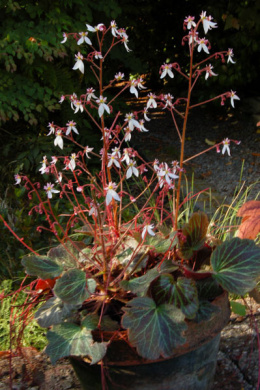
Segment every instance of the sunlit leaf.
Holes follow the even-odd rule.
[[[138,295],[138,296],[142,296],[146,295],[147,292],[150,285],[152,281],[158,277],[161,273],[172,272],[173,272],[178,269],[178,267],[173,265],[170,261],[164,261],[161,266],[161,267],[156,266],[153,268],[147,271],[143,276],[137,277],[133,279],[127,280],[122,281],[119,285],[127,291],[129,291],[128,290]]]
[[[156,359],[161,356],[166,358],[172,356],[175,347],[184,343],[185,341],[183,334],[187,327],[184,321],[184,316],[182,312],[173,305],[165,304],[157,306],[153,299],[146,297],[142,298],[135,298],[129,302],[127,307],[124,308],[125,313],[122,320],[122,325],[127,329],[130,343],[136,348],[139,355],[148,359]]]
[[[157,234],[154,236],[147,236],[144,244],[154,249],[158,253],[164,253],[167,251],[172,249],[178,243],[177,232],[171,232],[169,238],[164,238],[161,234]]]
[[[180,307],[185,316],[190,319],[194,318],[195,315],[198,309],[198,295],[195,280],[179,277],[176,282],[171,274],[162,274],[153,281],[149,290],[152,297],[158,306],[159,305],[165,303],[173,304],[177,307]]]
[[[236,238],[226,241],[215,249],[211,257],[211,264],[214,272],[212,276],[226,290],[232,293],[243,295],[252,290],[256,284],[256,279],[260,274],[260,248],[256,246],[253,240]]]
[[[50,249],[47,256],[54,260],[59,264],[63,266],[66,269],[72,268],[76,266],[77,264],[77,260],[79,256],[80,247],[81,243],[79,242],[74,242],[73,246],[72,243],[68,242],[67,243],[63,245],[61,244],[55,247]]]
[[[203,247],[205,241],[208,225],[208,219],[206,214],[201,212],[195,212],[191,217],[188,223],[183,228],[182,232],[185,238],[180,240],[180,248],[181,256],[185,259],[190,259],[194,253]]]
[[[135,253],[137,246],[138,248],[139,242],[133,237],[127,237],[117,249],[115,255],[120,264],[125,268],[128,264],[127,273],[130,273],[134,268],[136,272],[140,270],[145,267],[148,259],[148,255],[146,254],[147,250],[147,248],[143,247],[139,247],[136,253],[135,255]]]
[[[62,265],[58,264],[57,262],[46,256],[42,256],[30,255],[28,256],[27,256],[22,259],[22,263],[25,268],[27,273],[30,275],[37,276],[41,279],[43,279],[54,278],[58,276],[62,273],[63,269]]]
[[[49,356],[53,365],[57,360],[63,357],[70,356],[89,356],[92,360],[92,364],[96,363],[101,360],[104,356],[106,352],[107,343],[101,342],[103,343],[94,342],[91,331],[84,326],[80,327],[81,326],[71,323],[61,323],[63,324],[53,326],[52,330],[47,332],[47,338],[49,342],[45,350],[45,351]]]
[[[34,317],[37,321],[41,327],[49,327],[49,326],[61,323],[64,319],[70,316],[72,312],[78,308],[78,306],[76,305],[72,305],[66,304],[59,299],[60,298],[52,297],[41,306],[37,311],[34,316]]]
[[[64,302],[70,304],[78,304],[83,302],[89,295],[88,290],[87,292],[86,286],[87,282],[85,272],[77,269],[70,269],[63,274],[61,278],[57,280],[54,289],[54,293]]]
[[[246,306],[238,302],[234,301],[230,301],[230,305],[232,312],[236,314],[241,316],[245,316],[246,314]]]

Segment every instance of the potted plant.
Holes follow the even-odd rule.
[[[146,107],[140,111],[123,113],[113,111],[114,102],[126,90],[138,97],[139,90],[145,89],[144,80],[140,77],[124,81],[124,75],[119,71],[108,84],[104,85],[105,60],[114,46],[122,43],[129,52],[127,30],[119,29],[113,20],[108,28],[101,23],[94,27],[87,24],[86,32],[64,34],[64,43],[70,38],[76,40],[79,47],[86,46],[87,55],[78,52],[73,70],[79,70],[83,75],[87,64],[97,80],[96,90],[91,86],[80,96],[73,94],[61,97],[60,104],[68,99],[74,113],[86,113],[101,134],[102,148],[96,151],[90,146],[82,146],[76,141],[79,131],[73,119],[62,127],[50,122],[48,135],[54,135],[54,144],[63,151],[65,142],[72,141],[79,149],[70,156],[53,156],[51,160],[44,156],[40,172],[51,177],[42,189],[40,183],[33,183],[27,176],[16,174],[16,184],[24,183],[30,194],[35,194],[39,202],[31,212],[46,214],[46,226],[40,226],[38,230],[48,229],[54,233],[57,243],[46,255],[33,251],[21,260],[27,274],[37,278],[30,286],[33,304],[40,304],[35,316],[40,325],[47,328],[48,345],[45,350],[54,365],[60,358],[69,357],[85,389],[123,388],[128,389],[209,389],[213,380],[220,333],[229,318],[228,292],[243,295],[252,290],[260,273],[260,249],[253,240],[236,237],[223,243],[208,234],[208,219],[205,213],[197,212],[190,216],[188,223],[183,224],[180,215],[185,199],[181,201],[181,183],[185,165],[184,150],[188,115],[191,108],[220,98],[222,106],[228,98],[233,106],[238,97],[232,90],[198,104],[191,104],[191,93],[201,75],[206,80],[216,76],[209,61],[215,58],[234,63],[232,49],[211,54],[209,40],[199,37],[199,28],[206,33],[217,26],[211,17],[202,12],[197,24],[194,17],[187,17],[184,22],[185,35],[182,42],[188,45],[190,60],[189,72],[185,74],[178,63],[165,63],[160,70],[160,78],[173,77],[176,72],[188,82],[188,92],[186,97],[176,99],[170,94],[148,94]],[[149,116],[149,109],[162,108],[171,113],[180,141],[180,160],[167,163],[156,160],[152,163],[147,162],[129,144],[132,131],[145,132]],[[55,195],[68,201],[70,209],[57,215],[52,204]],[[223,141],[196,155],[212,150],[230,154],[230,141],[228,137]],[[90,169],[89,158],[100,160],[100,171]],[[176,115],[184,121],[182,127],[177,125]],[[23,240],[17,237],[20,242],[26,246]],[[116,91],[113,97],[110,91]]]

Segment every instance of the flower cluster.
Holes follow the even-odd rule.
[[[56,189],[50,180],[44,187],[48,199],[52,198],[53,194],[59,193],[61,197],[68,197],[76,191],[82,195],[87,203],[87,210],[89,217],[100,218],[106,208],[114,208],[117,201],[122,205],[126,198],[134,199],[124,183],[135,178],[144,183],[146,188],[152,189],[152,195],[158,191],[174,191],[178,193],[185,162],[181,153],[179,162],[173,161],[171,168],[168,163],[155,160],[153,164],[146,163],[137,152],[122,143],[131,141],[131,135],[133,131],[148,132],[146,122],[150,122],[149,111],[155,109],[170,110],[177,132],[184,149],[185,135],[186,128],[181,132],[175,119],[175,115],[183,117],[179,108],[180,103],[188,103],[186,98],[175,98],[169,93],[165,93],[158,95],[152,92],[148,93],[145,107],[138,112],[129,112],[125,114],[123,122],[120,113],[115,116],[112,126],[106,127],[106,117],[112,117],[114,98],[108,98],[105,94],[106,89],[122,81],[121,91],[116,95],[117,99],[126,89],[138,99],[139,92],[146,89],[143,77],[132,78],[125,82],[125,75],[119,71],[105,88],[100,82],[98,93],[94,86],[88,86],[85,92],[78,97],[76,93],[61,96],[60,103],[68,101],[74,114],[81,113],[87,114],[99,129],[103,146],[98,154],[94,153],[93,148],[88,146],[82,146],[80,151],[69,156],[59,157],[53,156],[51,163],[44,155],[39,172],[44,175],[54,175],[55,183],[60,189]],[[191,80],[191,91],[195,86],[198,79],[203,74],[205,81],[218,76],[213,70],[213,65],[207,60],[220,57],[228,63],[234,64],[232,49],[210,55],[211,44],[206,37],[199,37],[199,27],[201,23],[205,35],[211,30],[218,27],[211,16],[207,16],[204,10],[198,22],[195,22],[195,17],[191,16],[186,17],[184,21],[184,30],[188,29],[188,34],[184,36],[183,41],[188,43],[190,53],[196,51],[200,57],[203,53],[208,57],[199,60],[198,64],[193,64],[193,74],[186,76],[178,63],[164,63],[159,70],[160,78],[168,77],[173,79],[175,71],[181,76]],[[96,26],[86,25],[86,31],[75,33],[64,33],[62,43],[66,42],[70,36],[77,40],[77,46],[85,45],[91,50],[86,58],[79,52],[75,55],[76,61],[72,69],[84,73],[86,62],[90,65],[96,77],[103,72],[103,64],[107,55],[114,46],[121,42],[128,52],[128,36],[125,29],[119,28],[113,20],[108,28],[102,22]],[[47,135],[54,135],[54,145],[62,149],[66,140],[76,143],[74,139],[79,133],[76,122],[70,119],[63,128],[53,123],[48,124],[49,131]],[[101,169],[98,183],[87,167],[87,161],[92,155],[101,159]],[[223,105],[228,97],[233,108],[234,101],[239,99],[235,92],[231,90],[200,104],[206,103],[219,98]],[[222,145],[222,155],[226,152],[230,156],[230,141],[228,137],[221,142],[213,146],[207,150],[215,149],[219,152]],[[147,215],[144,215],[142,235],[150,233],[152,224],[147,222]],[[105,51],[102,43],[108,32],[112,35],[112,42],[110,47]],[[81,214],[83,223],[92,224],[87,218],[83,207],[77,214]],[[16,184],[21,184],[22,176],[16,174]],[[69,199],[75,210],[75,194]],[[94,111],[98,112],[99,124],[94,118]],[[142,220],[142,213],[138,212],[136,221]],[[95,34],[98,42],[97,48],[93,42]],[[63,164],[63,168],[57,167],[58,160]],[[173,208],[178,214],[178,202]],[[81,174],[87,174],[87,180]],[[111,211],[106,211],[107,215],[111,215]],[[104,200],[97,203],[97,199]]]

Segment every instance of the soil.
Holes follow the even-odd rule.
[[[221,109],[208,112],[205,107],[191,114],[186,140],[186,158],[201,151],[214,142],[219,142],[227,137],[231,139],[241,140],[241,145],[231,144],[231,156],[219,154],[214,150],[190,162],[185,165],[188,175],[195,174],[198,190],[207,187],[211,187],[217,202],[221,203],[226,196],[226,202],[230,201],[239,182],[245,181],[244,189],[260,178],[260,136],[256,126],[256,120],[239,112],[234,116],[233,111],[222,113]],[[233,314],[230,322],[223,331],[221,341],[213,390],[249,390],[259,389],[260,377],[260,343],[259,339],[260,319],[260,305],[255,303],[249,297],[246,302],[252,307],[244,318]],[[11,367],[9,353],[0,353],[0,390],[27,390],[53,390],[80,389],[79,383],[67,359],[62,359],[53,367],[44,353],[31,349],[23,349],[21,356],[13,356]],[[179,147],[179,139],[173,131],[172,123],[166,115],[161,116],[154,109],[150,116],[157,119],[146,124],[150,132],[139,134],[133,138],[133,143],[142,154],[150,160],[157,158],[161,161],[169,162],[178,159]],[[260,189],[259,184],[249,196],[254,199]],[[245,164],[243,173],[240,181],[241,164]],[[10,375],[12,379],[12,384],[10,388]]]

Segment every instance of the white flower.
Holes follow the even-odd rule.
[[[21,183],[21,179],[22,179],[20,175],[19,174],[15,174],[14,177],[16,181],[15,184],[16,185]]]
[[[227,54],[228,56],[227,63],[230,62],[234,64],[235,64],[235,63],[232,58],[234,56],[233,51],[233,49],[228,49]]]
[[[200,15],[203,26],[203,28],[206,35],[209,29],[210,30],[217,27],[217,23],[211,21],[212,19],[212,17],[210,16],[206,16],[206,12],[202,11],[201,15]]]
[[[121,156],[120,148],[116,147],[112,149],[112,155],[117,157],[118,158],[122,157]]]
[[[107,98],[102,96],[100,96],[98,100],[97,98],[97,103],[99,104],[98,113],[100,117],[102,117],[104,113],[104,111],[107,111],[108,114],[110,114],[110,109],[108,105],[106,103]]]
[[[124,77],[124,73],[119,72],[113,77],[118,81],[119,81],[123,79]]]
[[[47,167],[46,163],[47,165],[47,160],[46,156],[44,156],[42,162],[42,167],[38,170],[42,173],[40,174],[44,174],[46,170]]]
[[[127,36],[126,31],[124,28],[120,28],[119,30],[118,28],[118,35],[122,38],[128,38],[128,34]]]
[[[165,106],[162,108],[164,109],[169,106],[170,108],[172,105],[172,101],[174,97],[169,93],[167,95],[166,93],[163,97],[164,102],[165,100]]]
[[[127,52],[130,52],[131,50],[131,48],[130,50],[127,44],[128,44],[128,38],[126,34],[122,37],[122,42],[123,42]]]
[[[67,126],[66,135],[68,135],[72,132],[70,131],[74,131],[77,134],[79,134],[78,131],[75,126],[77,124],[73,121],[69,121],[66,125]]]
[[[109,158],[109,161],[107,167],[111,167],[113,164],[117,167],[120,168],[120,164],[116,156],[115,155],[111,155],[107,158]]]
[[[148,223],[147,225],[145,225],[142,231],[142,235],[141,235],[143,240],[144,240],[147,234],[147,233],[151,235],[151,236],[155,236],[155,233],[153,232],[154,226],[153,224],[149,225]]]
[[[210,42],[207,39],[203,38],[199,39],[198,40],[198,52],[201,52],[202,49],[204,49],[202,50],[208,54],[209,54],[209,51],[207,45]]]
[[[70,170],[73,171],[76,167],[76,160],[75,162],[76,158],[76,153],[72,153],[71,156],[70,163],[69,161],[68,168],[72,169]]]
[[[92,201],[90,205],[91,207],[88,213],[89,213],[89,216],[94,215],[96,218],[98,214],[98,213],[96,205],[95,205]]]
[[[51,164],[54,165],[57,163],[58,159],[56,156],[52,156],[52,159]]]
[[[61,43],[65,43],[66,42],[68,37],[66,33],[64,31],[63,34],[63,41],[62,39]]]
[[[156,97],[156,95],[152,93],[150,93],[148,94],[149,100],[148,99],[147,104],[146,108],[148,109],[151,108],[155,108],[157,107],[157,103],[155,99]]]
[[[102,23],[98,24],[97,26],[93,27],[88,24],[86,24],[88,31],[93,32],[104,31],[105,29],[105,25]]]
[[[223,140],[222,143],[224,145],[222,150],[222,154],[226,153],[224,152],[227,151],[227,153],[230,157],[230,147],[229,149],[230,140],[227,138]]]
[[[61,191],[53,189],[54,185],[55,184],[48,183],[46,184],[48,185],[44,186],[44,190],[45,190],[49,199],[53,198],[52,197],[52,193],[58,193]]]
[[[75,114],[79,111],[83,112],[84,110],[84,108],[80,100],[74,100],[73,102],[74,108],[75,106],[74,113]]]
[[[146,106],[144,109],[144,118],[146,121],[150,121],[152,119],[148,118],[147,114],[148,110]]]
[[[234,109],[234,100],[240,100],[240,98],[235,94],[237,93],[231,90],[229,98],[230,96],[231,100],[231,105]]]
[[[84,150],[85,153],[87,158],[90,159],[89,155],[87,154],[90,152],[95,148],[91,148],[87,146],[86,146]]]
[[[144,79],[143,81],[142,77],[141,77],[137,79],[137,86],[139,89],[139,90],[143,89],[147,89],[148,88],[143,85]]]
[[[88,32],[80,32],[79,34],[81,38],[78,40],[77,44],[79,45],[85,42],[86,43],[90,45],[92,45],[92,43],[88,37]]]
[[[196,27],[196,23],[194,21],[195,17],[189,16],[185,18],[184,23],[187,24],[187,28],[188,30],[192,28],[192,27]]]
[[[128,123],[128,126],[130,131],[134,130],[134,127],[136,127],[140,129],[140,125],[138,121],[134,118],[134,114],[132,113],[128,113],[127,115],[126,113],[125,119]]]
[[[130,162],[129,149],[125,148],[123,151],[123,155],[124,153],[122,160],[120,161],[125,161],[128,166]]]
[[[140,127],[140,131],[143,132],[148,132],[149,130],[144,127],[144,121],[145,123],[144,119],[142,119],[139,121]]]
[[[56,137],[54,141],[54,145],[56,146],[58,145],[62,150],[63,148],[63,143],[62,132],[61,130],[57,130],[56,133]]]
[[[79,51],[77,55],[75,55],[76,61],[76,62],[73,68],[71,69],[75,70],[79,69],[81,73],[85,74],[84,73],[84,69],[83,56]]]
[[[119,196],[115,191],[115,190],[117,186],[115,183],[109,182],[108,186],[106,188],[105,186],[106,196],[106,205],[109,205],[113,198],[114,199],[120,202],[120,198]]]
[[[191,30],[189,33],[189,45],[193,45],[191,44],[194,43],[198,42],[198,32],[194,31],[196,30]]]
[[[92,99],[97,99],[97,95],[96,97],[94,93],[95,91],[95,89],[93,88],[88,88],[87,91],[87,101],[90,101]]]
[[[126,179],[129,179],[132,175],[133,174],[137,177],[139,176],[139,172],[137,168],[135,167],[136,163],[136,161],[130,160],[129,161],[128,168],[126,174]]]
[[[55,132],[55,128],[53,122],[48,124],[49,129],[49,133],[46,135],[49,136],[50,134],[54,134]]]
[[[106,139],[111,139],[112,137],[112,135],[109,128],[105,127],[104,130],[104,134]],[[103,137],[100,139],[103,140]]]
[[[217,74],[216,74],[212,71],[213,67],[210,63],[207,67],[206,65],[205,71],[206,69],[205,80],[207,80],[209,76],[217,76]]]
[[[117,29],[117,25],[115,21],[113,20],[110,25],[111,25],[111,32],[114,37],[117,37],[119,34]]]
[[[127,142],[131,140],[131,132],[134,130],[130,130],[128,126],[125,130],[125,135],[124,139],[126,143]]]
[[[160,78],[164,78],[167,74],[168,75],[172,78],[174,77],[174,75],[172,71],[171,72],[172,64],[165,64],[167,63],[163,64],[161,67],[162,71]]]
[[[136,87],[138,83],[137,80],[133,79],[135,80],[131,80],[130,85],[130,93],[135,94],[136,98],[138,98],[138,89],[137,91]]]
[[[102,52],[95,51],[94,54],[95,59],[102,59],[103,57],[101,53]]]
[[[74,94],[70,95],[71,107],[74,111],[75,108],[74,107],[74,102],[78,101],[77,100],[77,96],[76,93],[72,93]]]
[[[61,103],[65,100],[65,96],[63,95],[62,95],[59,101],[59,103]]]
[[[158,176],[163,177],[165,181],[166,181],[168,185],[170,185],[172,184],[171,179],[177,179],[178,177],[177,175],[172,172],[170,168],[169,168],[167,163],[164,164],[164,168],[165,169],[161,168],[158,174]]]
[[[59,172],[57,180],[54,182],[59,183],[62,181],[62,174],[63,173]]]

